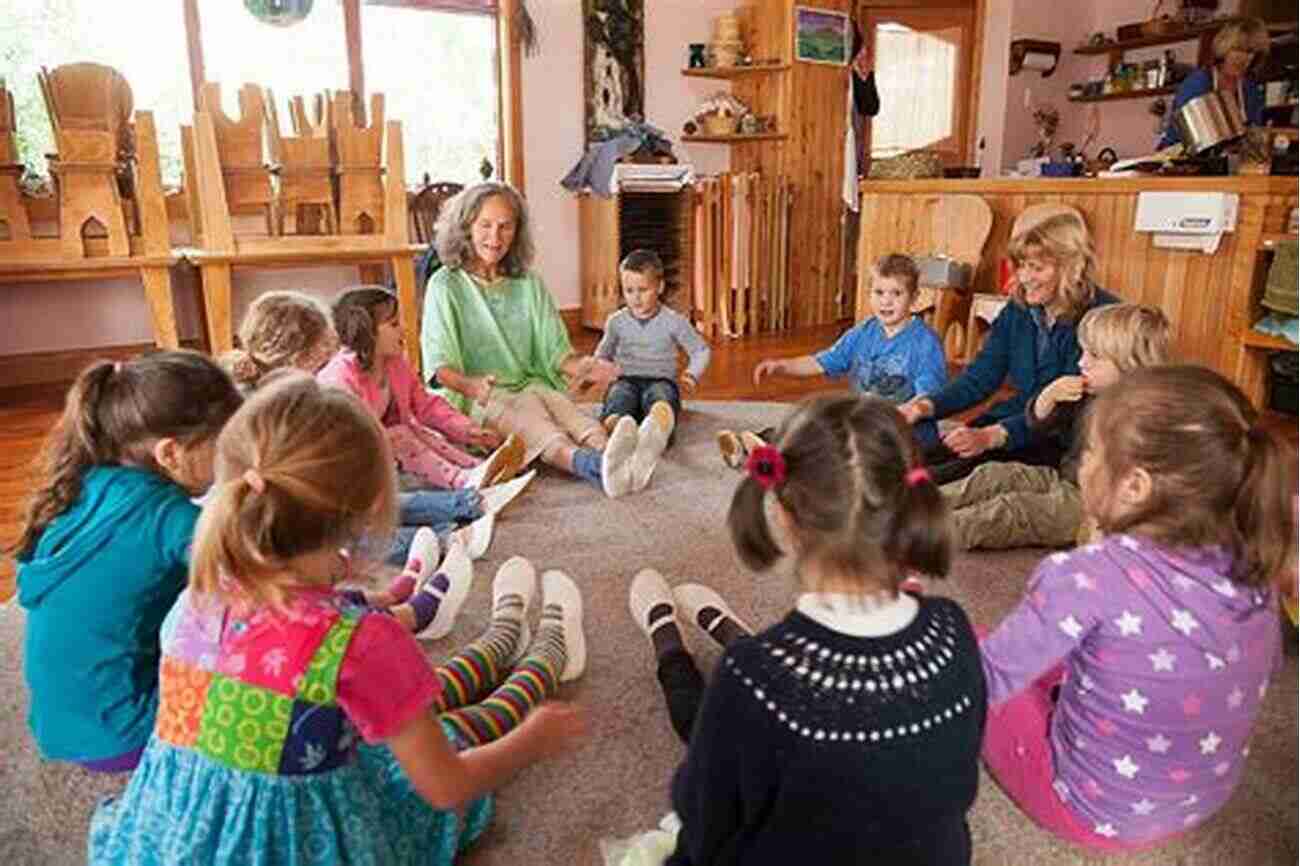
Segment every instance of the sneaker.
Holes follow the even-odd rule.
[[[419,639],[438,639],[446,636],[453,629],[455,620],[468,595],[473,579],[472,563],[463,546],[458,543],[451,543],[441,566],[416,592],[431,594],[439,599],[439,605],[434,617],[424,629],[415,635]]]
[[[611,498],[619,498],[632,490],[632,480],[631,463],[639,444],[638,429],[635,421],[630,416],[623,416],[618,421],[602,453],[601,469],[602,487],[606,495]]]
[[[719,451],[724,462],[729,468],[738,469],[743,467],[746,455],[740,439],[734,431],[728,430],[721,430],[716,435]]]
[[[538,470],[534,469],[508,482],[487,487],[480,490],[483,511],[485,515],[495,515],[499,513],[525,490],[536,476]]]
[[[633,579],[629,592],[629,609],[634,620],[640,629],[649,637],[661,626],[668,622],[675,621],[676,605],[670,586],[661,574],[654,569],[646,568],[637,573]]]
[[[501,446],[479,464],[471,469],[466,475],[463,487],[468,488],[481,489],[506,482],[512,479],[522,467],[526,449],[523,439],[517,434],[511,434]]]
[[[468,525],[452,532],[450,537],[452,541],[461,545],[472,561],[477,561],[485,555],[493,537],[495,518],[494,513],[488,513]]]
[[[566,666],[558,679],[562,682],[568,682],[581,676],[585,669],[586,659],[586,647],[583,629],[583,606],[580,592],[575,582],[567,575],[557,570],[550,570],[542,574],[543,610],[539,628],[544,628],[550,622],[558,621],[562,628],[566,654]]]
[[[668,440],[675,426],[675,416],[671,405],[664,401],[657,401],[639,426],[637,447],[633,456],[631,471],[634,491],[639,491],[647,487],[659,460],[667,447]]]
[[[531,642],[531,630],[527,615],[534,594],[537,581],[536,571],[530,561],[521,556],[513,556],[500,566],[492,583],[492,617],[508,616],[512,614],[500,614],[503,598],[511,594],[521,596],[523,603],[518,612],[521,628],[519,637],[511,664],[515,663],[524,653]]]
[[[677,605],[693,624],[700,627],[700,613],[708,611],[713,617],[709,628],[704,629],[710,636],[724,616],[731,619],[746,632],[753,634],[753,629],[737,616],[717,592],[707,586],[691,583],[675,586],[672,592]],[[713,615],[713,610],[722,616]]]
[[[440,560],[441,546],[436,532],[431,527],[421,527],[416,532],[412,539],[402,574],[413,576],[417,585],[423,584],[436,568]]]

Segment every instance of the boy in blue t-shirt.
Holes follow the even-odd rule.
[[[778,374],[799,378],[825,375],[833,378],[848,377],[852,388],[859,393],[876,395],[896,404],[939,390],[948,379],[942,342],[934,331],[910,311],[918,288],[918,270],[911,257],[898,253],[881,256],[872,272],[871,299],[874,315],[855,325],[826,350],[790,359],[765,359],[755,366],[753,380],[757,387],[766,376]],[[738,466],[746,449],[731,431],[719,432],[719,446],[727,463]],[[918,441],[923,448],[938,441],[937,426],[932,422],[914,427]]]

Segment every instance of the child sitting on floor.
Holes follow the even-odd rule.
[[[936,332],[910,311],[918,290],[919,271],[911,257],[900,254],[882,255],[873,268],[870,295],[874,314],[845,333],[829,349],[792,359],[765,359],[754,368],[753,381],[757,387],[765,377],[777,374],[801,378],[825,375],[834,378],[848,376],[852,389],[857,393],[873,394],[897,405],[938,390],[948,381],[943,346]],[[725,461],[738,469],[753,442],[741,442],[732,431],[721,431],[718,440]],[[923,447],[938,443],[937,427],[931,422],[918,424],[914,430]]]
[[[502,444],[499,434],[472,421],[440,397],[427,391],[405,357],[396,297],[387,289],[376,286],[360,286],[343,291],[333,305],[334,325],[343,347],[317,376],[322,384],[343,388],[358,397],[382,424],[399,466],[439,489],[481,488],[510,480],[519,471],[524,455],[523,439],[513,435]],[[483,461],[456,447],[452,441],[473,446],[500,447]]]
[[[261,294],[246,311],[238,331],[242,348],[226,354],[221,361],[244,392],[250,392],[278,370],[295,369],[315,375],[338,350],[339,341],[328,310],[317,299],[296,291],[274,291]],[[418,529],[430,526],[447,545],[455,532],[473,559],[483,555],[491,541],[496,514],[527,486],[527,480],[520,479],[480,493],[477,489],[443,490],[414,489],[399,493],[399,521],[384,561],[395,566],[407,562]],[[386,606],[405,599],[399,594],[379,603]]]
[[[966,816],[975,799],[986,699],[975,636],[963,610],[949,599],[899,593],[899,578],[907,568],[940,575],[948,572],[951,546],[946,509],[937,489],[917,462],[911,431],[893,406],[880,398],[842,394],[806,401],[785,420],[773,443],[755,449],[729,509],[728,524],[738,553],[749,567],[766,571],[787,553],[793,556],[803,592],[786,618],[752,638],[716,595],[702,587],[679,588],[675,598],[659,575],[645,570],[633,582],[629,600],[634,619],[651,639],[673,727],[689,748],[672,782],[672,804],[682,824],[669,864],[790,863],[813,857],[820,864],[858,864],[869,851],[873,862],[960,866],[971,861],[971,842]],[[726,649],[707,687],[684,647],[674,613],[678,602]]]
[[[668,438],[669,447],[675,436],[675,423],[681,416],[681,394],[677,383],[678,347],[688,354],[688,367],[680,376],[681,387],[689,394],[694,392],[710,361],[710,348],[688,319],[665,305],[666,286],[662,259],[649,249],[636,249],[623,258],[619,270],[624,306],[607,319],[603,336],[594,353],[595,358],[611,361],[618,365],[620,374],[606,392],[600,418],[611,432],[619,417],[627,415],[640,423],[652,412],[660,412],[662,424],[672,430]]]
[[[1132,304],[1114,304],[1095,308],[1084,315],[1076,330],[1082,353],[1079,364],[1082,375],[1059,376],[1030,401],[1025,409],[1031,436],[1051,440],[1056,449],[1066,454],[1059,468],[1011,462],[982,463],[964,478],[940,487],[953,513],[957,540],[962,549],[998,549],[1023,546],[1066,546],[1091,533],[1080,530],[1084,520],[1077,479],[1078,449],[1086,407],[1094,396],[1115,384],[1125,375],[1143,367],[1167,362],[1171,325],[1160,309]]]
[[[259,295],[245,313],[238,332],[240,348],[224,354],[219,360],[245,394],[256,388],[263,377],[278,369],[292,367],[314,375],[338,350],[338,340],[328,311],[320,301],[306,294],[295,291],[270,291]]]
[[[1097,397],[1089,414],[1079,477],[1084,507],[1106,533],[1100,542],[1050,556],[1035,569],[1024,600],[981,645],[991,708],[983,760],[1006,792],[1038,825],[1075,844],[1105,852],[1153,846],[1202,823],[1223,806],[1242,777],[1251,729],[1280,656],[1277,603],[1269,579],[1283,571],[1297,539],[1292,504],[1294,472],[1242,393],[1218,373],[1195,366],[1163,366],[1135,371]]]
[[[29,725],[42,754],[49,759],[75,762],[93,771],[116,772],[135,768],[158,709],[159,625],[185,585],[198,507],[190,500],[212,483],[214,442],[223,425],[241,404],[241,396],[227,374],[205,356],[189,352],[160,352],[124,362],[101,361],[85,369],[68,392],[63,415],[47,440],[44,456],[45,477],[30,501],[19,539],[8,551],[17,558],[17,598],[27,612],[24,642],[24,670],[30,693]]]
[[[485,829],[494,808],[489,793],[520,769],[570,747],[582,738],[586,721],[578,708],[543,703],[565,681],[580,675],[585,663],[580,594],[572,580],[558,571],[542,575],[543,611],[535,637],[530,639],[527,614],[537,578],[530,564],[517,557],[503,565],[493,584],[492,620],[484,635],[439,668],[432,668],[419,646],[394,618],[352,603],[334,592],[340,547],[361,534],[384,534],[395,513],[396,484],[391,452],[380,427],[352,397],[295,375],[262,388],[230,422],[218,441],[216,494],[198,523],[190,583],[162,627],[161,701],[156,729],[124,794],[101,805],[91,821],[88,861],[95,866],[200,866],[237,863],[448,864]]]

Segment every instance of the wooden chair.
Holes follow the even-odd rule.
[[[464,189],[463,184],[443,181],[431,183],[427,174],[424,177],[424,183],[412,198],[410,207],[412,219],[412,238],[414,242],[427,245],[433,242],[434,226],[442,205]]]
[[[922,286],[912,310],[927,313],[932,326],[943,342],[946,356],[951,359],[965,357],[969,314],[975,281],[974,277],[980,266],[984,247],[991,231],[993,218],[991,209],[982,197],[975,195],[939,195],[931,202],[929,226],[930,250],[970,266],[972,277],[968,286],[961,290]]]

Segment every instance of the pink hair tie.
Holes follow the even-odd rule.
[[[746,473],[752,478],[766,491],[770,491],[784,482],[787,476],[787,466],[781,451],[776,447],[769,445],[761,445],[751,450],[745,464]]]
[[[243,479],[257,494],[261,494],[265,493],[265,482],[262,476],[253,468],[249,468],[243,474]]]
[[[932,482],[932,477],[925,467],[915,467],[908,472],[905,477],[906,486],[911,487],[915,487],[923,483]]]

